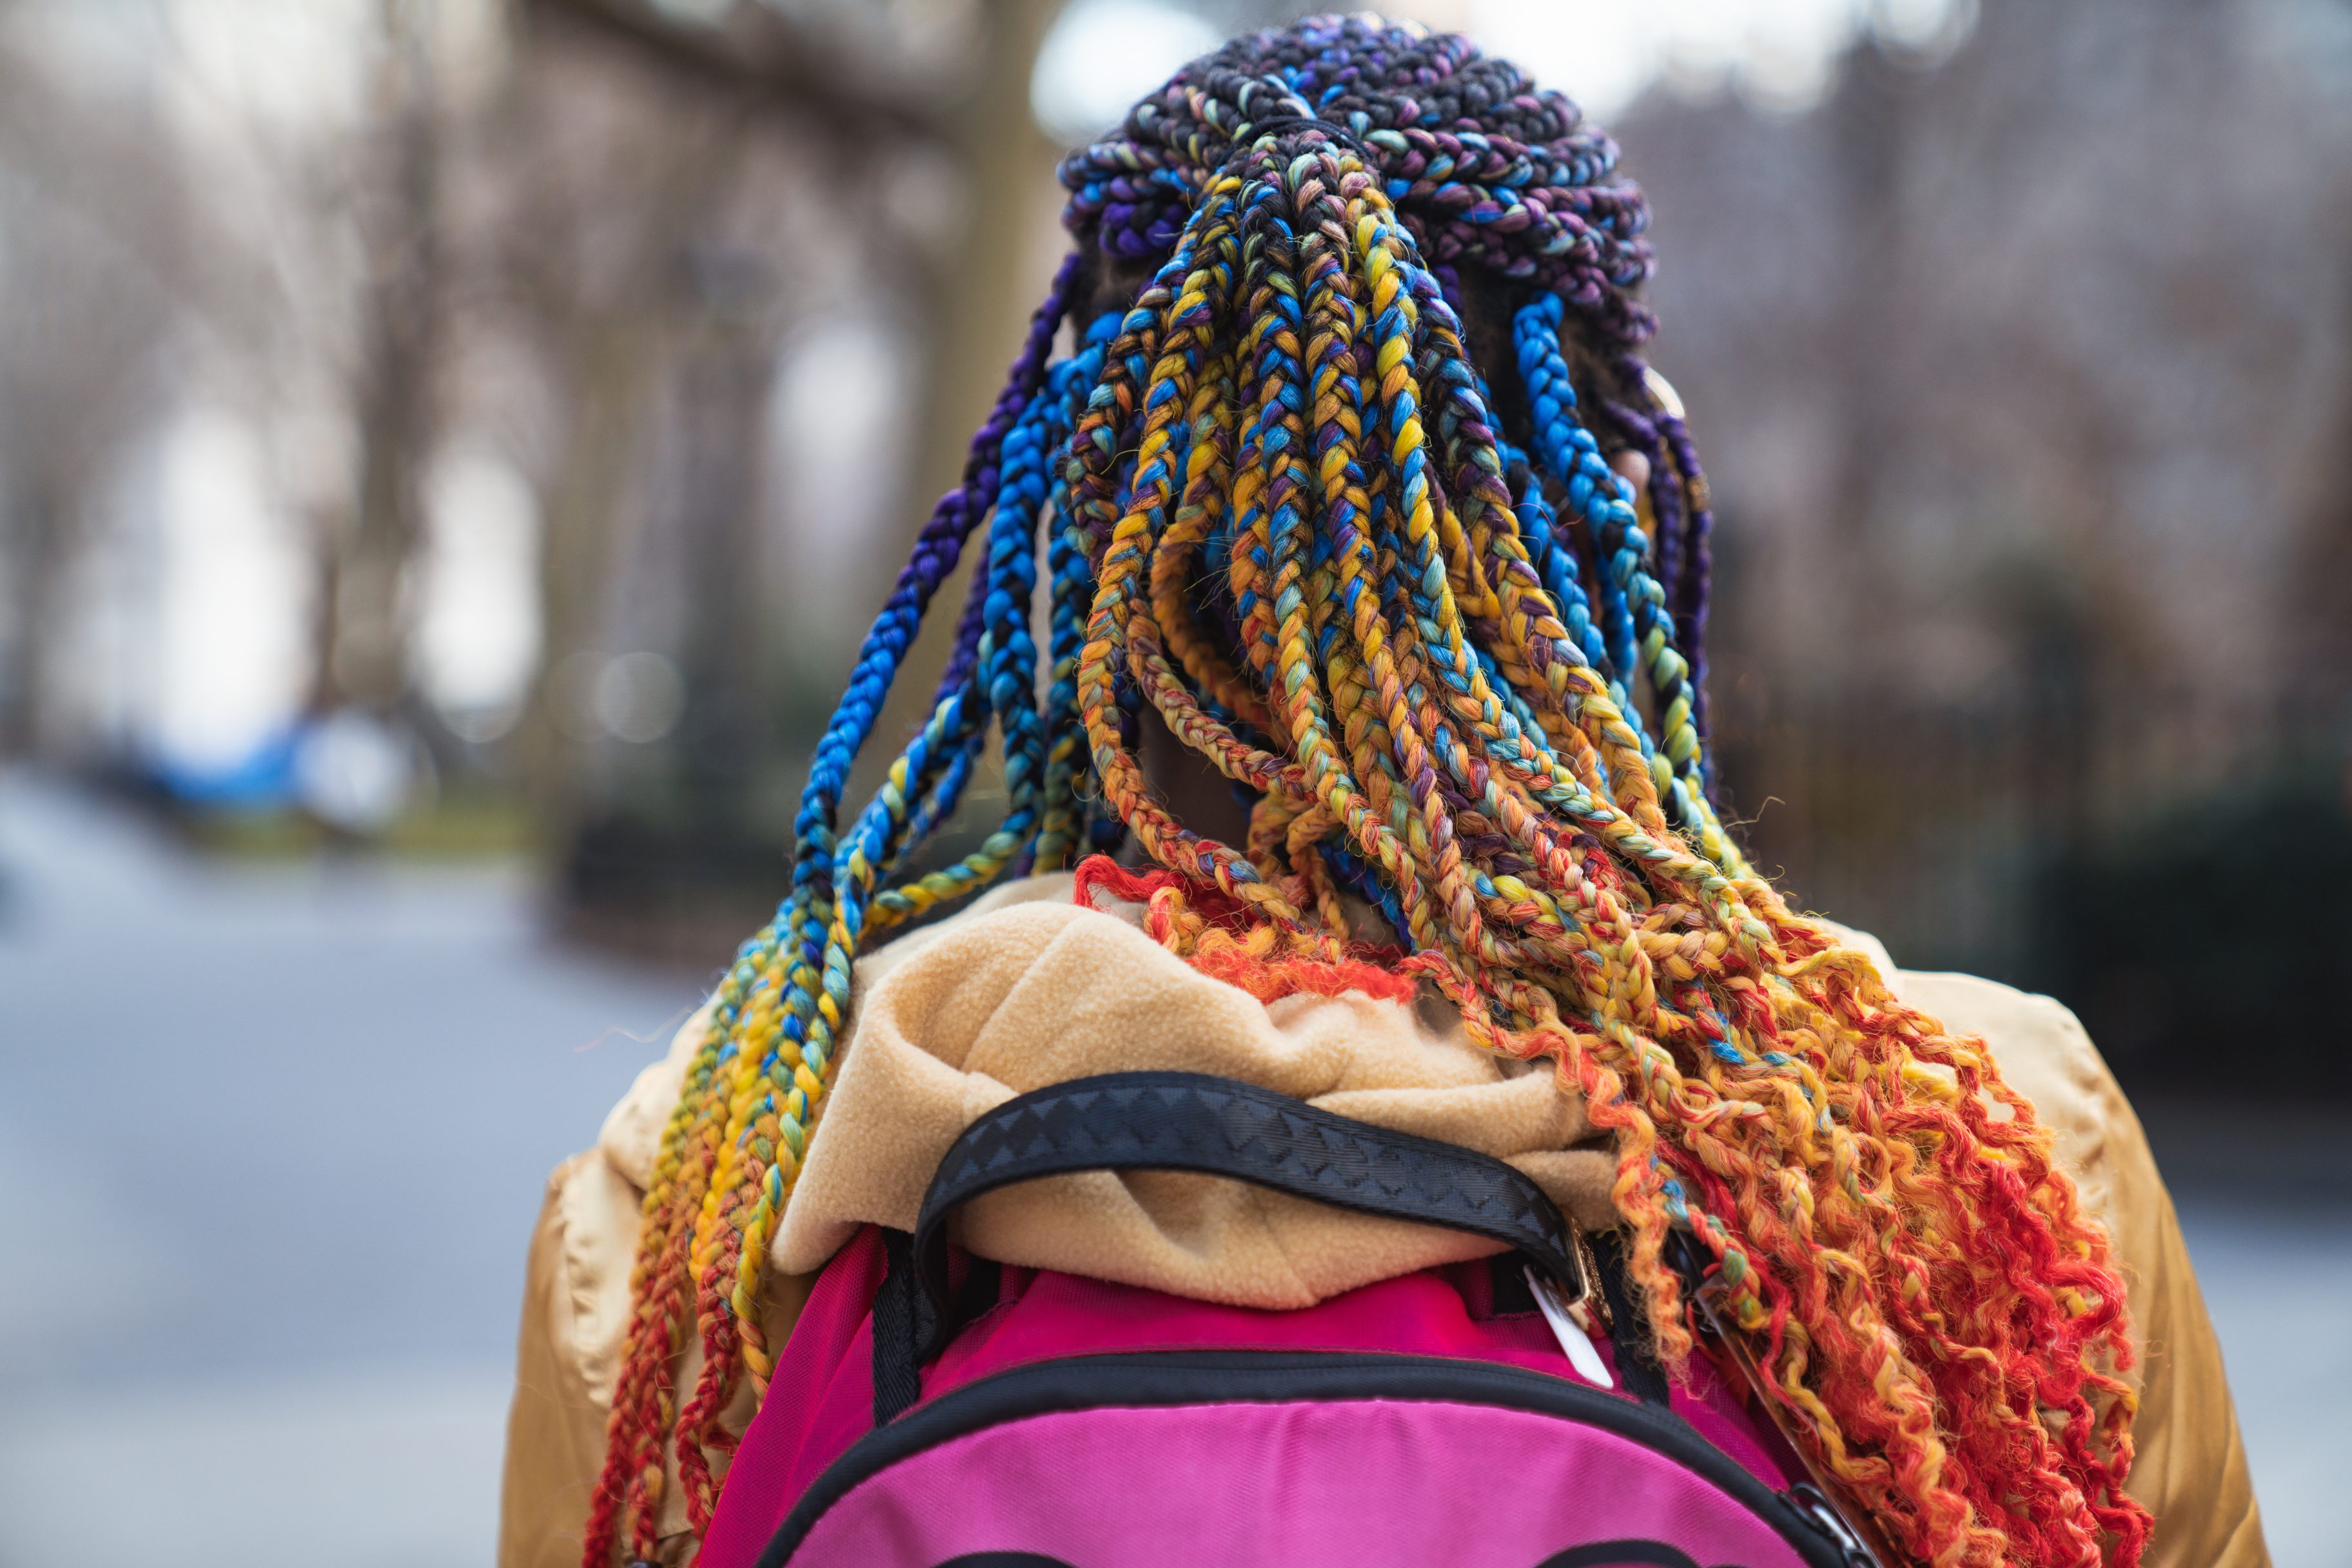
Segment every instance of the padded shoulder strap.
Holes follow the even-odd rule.
[[[946,1220],[960,1205],[999,1187],[1051,1175],[1095,1170],[1174,1170],[1223,1176],[1354,1211],[1467,1232],[1501,1242],[1555,1279],[1571,1301],[1588,1290],[1572,1234],[1559,1210],[1534,1182],[1500,1160],[1465,1148],[1344,1118],[1259,1086],[1205,1075],[1161,1071],[1111,1074],[1067,1081],[1018,1097],[973,1121],[944,1157],[921,1208],[913,1247],[917,1277],[932,1310],[921,1356],[935,1355],[951,1329],[948,1310]]]

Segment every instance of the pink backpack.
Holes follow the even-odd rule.
[[[1844,1568],[1871,1563],[1791,1452],[1696,1357],[1690,1383],[1674,1386],[1628,1337],[1613,1346],[1599,1331],[1598,1300],[1629,1323],[1621,1270],[1598,1266],[1538,1187],[1504,1163],[1451,1145],[1373,1127],[1241,1082],[1182,1073],[1140,1071],[1072,1081],[1014,1099],[970,1126],[941,1163],[913,1235],[867,1226],[823,1271],[732,1464],[699,1560],[703,1568],[1356,1568],[1399,1563],[1422,1568]],[[1011,1183],[1079,1170],[1208,1172],[1359,1211],[1471,1231],[1511,1248],[1504,1257],[1389,1279],[1294,1312],[1231,1308],[1066,1274],[984,1263],[947,1244],[945,1220],[964,1201]]]

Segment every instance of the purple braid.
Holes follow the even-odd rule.
[[[1670,594],[1678,640],[1691,664],[1695,717],[1701,737],[1709,736],[1706,642],[1712,584],[1711,536],[1713,525],[1710,490],[1685,421],[1670,409],[1660,408],[1655,423],[1674,459],[1675,487],[1688,508],[1684,522],[1679,576],[1671,580]],[[1654,480],[1661,467],[1654,462]]]
[[[1659,581],[1667,587],[1670,610],[1674,609],[1682,513],[1679,477],[1667,471],[1667,456],[1658,426],[1649,412],[1612,398],[1601,405],[1605,413],[1625,437],[1633,450],[1644,457],[1650,472],[1644,489],[1651,505],[1654,549],[1654,573]]]
[[[1066,258],[1050,286],[1046,299],[1032,315],[1026,338],[999,398],[972,442],[961,487],[951,494],[961,511],[964,526],[956,537],[956,552],[995,494],[1003,438],[1042,383],[1056,334],[1073,305],[1083,258],[1076,252]],[[971,595],[960,619],[951,655],[932,702],[934,706],[963,685],[976,662],[985,620],[985,595]],[[946,570],[952,571],[956,556],[949,555]]]

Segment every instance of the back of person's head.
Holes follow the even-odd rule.
[[[1009,876],[1061,868],[1146,904],[1145,929],[1181,957],[1267,1001],[1296,993],[1442,994],[1480,1045],[1518,1058],[1548,1058],[1615,1140],[1632,1273],[1669,1363],[1692,1349],[1669,1237],[1691,1239],[1817,1454],[1910,1554],[1937,1563],[2134,1562],[2147,1519],[2122,1492],[2132,1410],[2121,1286],[2028,1103],[2005,1087],[1982,1046],[1899,1004],[1868,959],[1796,911],[1743,858],[1710,804],[1701,649],[1707,605],[1707,489],[1675,400],[1643,365],[1646,205],[1574,105],[1457,37],[1364,18],[1320,18],[1237,40],[1186,68],[1062,169],[1074,241],[955,489],[940,500],[858,656],[845,700],[814,753],[788,900],[739,955],[687,1080],[646,1205],[634,1318],[588,1553],[604,1563],[622,1531],[645,1556],[671,1441],[697,1527],[709,1519],[718,1418],[746,1375],[763,1395],[775,1354],[757,1327],[766,1253],[842,1048],[856,958],[893,928]],[[972,580],[930,717],[855,815],[839,810],[853,766],[934,595],[967,555]],[[1139,736],[1156,723],[1215,766],[1249,806],[1239,843],[1180,819],[1138,760]],[[925,857],[993,751],[1003,771],[996,825],[968,854]],[[691,1322],[704,1363],[681,1405],[670,1368]]]

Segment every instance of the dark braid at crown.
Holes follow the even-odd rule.
[[[1654,321],[1630,293],[1651,275],[1646,201],[1632,183],[1612,183],[1618,149],[1560,93],[1538,89],[1511,62],[1480,55],[1459,35],[1419,34],[1352,17],[1241,37],[1188,67],[1130,111],[1119,132],[1067,157],[1060,175],[1072,195],[1064,220],[1076,237],[1122,258],[1165,257],[1208,177],[1269,121],[1325,121],[1343,131],[1369,157],[1428,267],[1456,300],[1463,270],[1477,270],[1559,295],[1593,342],[1630,350],[1649,340]]]

